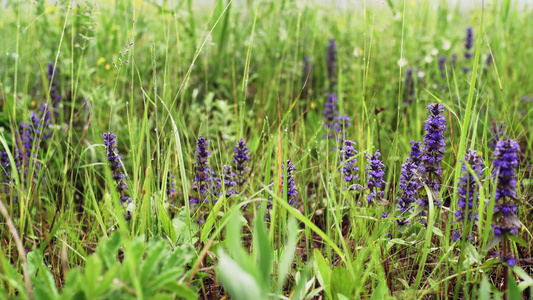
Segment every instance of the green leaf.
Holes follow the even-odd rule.
[[[270,242],[266,226],[265,217],[265,213],[260,210],[258,214],[256,214],[254,222],[254,227],[255,233],[253,236],[253,246],[259,270],[262,277],[263,286],[270,287],[270,279],[272,271],[273,266],[272,259],[272,251]]]
[[[267,299],[267,295],[262,292],[260,286],[252,275],[248,273],[242,268],[223,251],[219,251],[219,264],[217,268],[219,277],[225,288],[233,299],[240,300],[259,299]]]
[[[292,266],[292,262],[294,258],[294,254],[296,249],[298,230],[295,218],[290,217],[287,224],[288,231],[287,238],[284,245],[283,252],[277,266],[278,270],[278,281],[277,283],[278,293],[281,293],[281,288],[282,288],[290,270]]]
[[[84,278],[82,286],[85,293],[86,297],[97,296],[99,295],[94,295],[98,288],[99,278],[102,273],[103,269],[102,262],[97,255],[90,255],[87,259],[86,266],[84,274]]]
[[[521,292],[525,290],[528,287],[533,287],[533,278],[528,274],[521,268],[517,266],[511,268],[512,271],[523,280],[522,282],[518,284],[518,286]]]
[[[162,288],[163,289],[170,292],[174,293],[179,299],[198,299],[198,295],[197,294],[194,290],[190,288],[180,284],[176,281],[172,281],[164,285]]]
[[[333,269],[331,277],[331,292],[333,296],[333,299],[340,299],[339,294],[344,296],[348,298],[348,299],[352,299],[354,295],[354,286],[350,274],[344,267],[338,266]]]
[[[152,272],[156,267],[160,260],[162,260],[164,256],[169,254],[168,249],[168,244],[160,240],[158,242],[152,243],[152,247],[148,251],[148,253],[142,265],[140,272],[140,279],[141,283],[147,282],[148,279],[152,276]]]
[[[177,236],[175,228],[172,222],[165,211],[162,202],[159,206],[159,216],[161,221],[161,225],[164,232],[173,242],[177,242]]]
[[[513,235],[509,235],[511,234],[507,235],[510,240],[527,248],[528,246],[527,242],[520,238],[520,237]]]
[[[213,231],[213,224],[215,223],[216,217],[217,216],[220,209],[225,202],[225,197],[221,196],[215,204],[213,208],[210,212],[208,216],[206,221],[202,227],[203,228],[201,234],[201,241],[205,241],[207,240],[207,236],[212,229]]]
[[[507,275],[509,279],[508,280],[508,292],[507,290],[508,295],[508,299],[521,299],[521,293],[516,282],[514,277],[510,271]]]
[[[196,243],[198,239],[196,236],[199,230],[198,224],[192,222],[190,218],[186,215],[187,211],[182,209],[178,214],[172,221],[177,237],[176,244],[180,244],[187,243],[192,244]]]
[[[331,270],[328,263],[327,263],[319,249],[314,248],[315,273],[320,284],[324,289],[328,297],[328,298],[332,298],[330,287]]]
[[[478,295],[480,300],[490,300],[490,292],[491,288],[486,274],[484,274],[482,278],[482,279],[479,290],[479,295]]]

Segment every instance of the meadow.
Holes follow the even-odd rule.
[[[532,8],[509,0],[487,1],[466,11],[445,1],[354,1],[339,9],[334,3],[287,0],[216,1],[199,4],[192,0],[174,1],[63,1],[8,1],[0,4],[0,250],[0,299],[499,299],[532,299],[533,279],[533,85]]]

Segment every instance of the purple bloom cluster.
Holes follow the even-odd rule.
[[[502,122],[492,122],[492,126],[490,127],[491,137],[490,139],[489,137],[488,143],[493,150],[495,149],[497,143],[504,138],[508,138],[505,134],[506,128],[505,124]]]
[[[455,222],[460,222],[466,218],[470,222],[478,219],[478,215],[476,211],[478,205],[479,191],[478,181],[481,181],[481,177],[484,167],[484,163],[480,155],[479,156],[475,150],[468,150],[464,158],[461,171],[462,175],[459,181],[458,190],[459,191],[458,204],[459,209],[455,214],[457,221]],[[461,234],[457,232],[452,235],[455,243],[461,236]],[[466,235],[470,241],[474,242],[475,239],[472,233],[467,233]],[[474,172],[472,175],[468,170],[467,166],[470,166]]]
[[[335,102],[338,100],[337,94],[335,93],[326,93],[327,100],[325,106],[323,113],[323,116],[325,120],[325,125],[326,129],[335,128],[336,120],[338,113],[337,107]]]
[[[11,164],[9,160],[8,154],[5,150],[1,150],[0,153],[0,167],[4,178],[2,183],[4,187],[3,192],[9,197],[10,192],[11,176]]]
[[[466,35],[464,40],[465,42],[465,50],[464,57],[467,59],[469,59],[474,55],[470,52],[473,46],[474,38],[473,28],[471,27],[467,27],[466,30]]]
[[[214,197],[218,196],[217,190],[220,185],[220,181],[216,176],[215,172],[209,168],[208,157],[210,156],[210,152],[208,150],[209,141],[204,138],[205,137],[200,136],[197,141],[197,147],[195,151],[196,158],[195,165],[195,175],[193,183],[193,189],[198,195],[200,199],[205,203],[209,203],[208,197],[214,196]],[[197,203],[200,201],[195,198],[191,198],[190,203]]]
[[[445,148],[444,133],[446,129],[446,121],[443,115],[445,107],[443,104],[433,103],[427,107],[429,114],[424,127],[426,132],[424,138],[424,145],[423,152],[421,156],[421,160],[420,171],[424,182],[433,193],[434,198],[439,196],[440,186],[442,172],[441,163],[443,158],[443,154],[446,152]],[[428,199],[426,198],[420,198],[419,203],[420,206],[426,206]],[[437,206],[440,206],[440,199],[435,198]]]
[[[418,190],[422,185],[419,179],[420,158],[422,154],[421,149],[421,142],[410,141],[411,149],[410,157],[402,164],[401,169],[399,188],[397,199],[397,209],[403,214],[412,210],[412,206],[418,199]],[[406,225],[407,221],[404,219],[399,219],[398,222],[401,225]]]
[[[327,70],[328,76],[330,83],[330,89],[334,89],[336,85],[337,81],[336,74],[337,66],[336,68],[337,54],[337,47],[336,43],[334,39],[331,39],[328,46],[327,51]]]
[[[404,102],[407,103],[411,103],[414,101],[415,85],[413,73],[413,69],[409,68],[406,72],[405,86],[404,97]]]
[[[486,62],[486,66],[487,68],[491,66],[493,62],[493,56],[492,52],[489,52],[487,55]]]
[[[345,129],[351,126],[350,119],[347,115],[339,115],[337,107],[335,102],[338,100],[337,93],[326,93],[327,100],[325,106],[323,113],[323,116],[325,120],[325,126],[327,133],[327,138],[338,138],[341,142],[343,139],[343,133]]]
[[[129,188],[125,180],[125,175],[122,171],[121,157],[118,153],[116,142],[117,137],[114,133],[108,132],[103,134],[102,138],[104,142],[106,154],[108,160],[108,164],[112,172],[113,177],[116,183],[116,188],[120,195],[120,203],[122,204],[131,202],[131,198],[129,196],[126,192]]]
[[[357,161],[355,157],[358,152],[356,151],[354,147],[356,143],[350,140],[345,140],[340,150],[340,157],[341,171],[343,174],[343,180],[348,184],[348,189],[352,191],[354,190],[361,189],[360,185],[355,183],[359,178],[358,174],[359,170],[357,166]]]
[[[387,183],[383,180],[385,173],[385,165],[380,161],[381,153],[377,150],[375,154],[367,154],[368,163],[365,169],[368,179],[367,186],[370,191],[366,201],[370,202],[374,199],[381,200],[383,199],[383,189]]]
[[[249,153],[249,149],[246,145],[245,141],[241,138],[234,149],[233,161],[235,170],[235,182],[241,191],[243,186],[248,179],[246,178],[247,166],[249,159],[248,155]]]
[[[497,239],[506,238],[507,235],[518,235],[518,228],[522,226],[517,216],[517,206],[515,202],[517,201],[516,187],[517,183],[515,170],[518,166],[518,154],[520,147],[516,141],[509,139],[497,141],[495,149],[493,163],[493,170],[497,183],[495,197],[496,202],[494,208],[492,231]],[[507,255],[507,253],[503,253],[503,260],[510,266],[515,266],[516,260],[512,257]]]
[[[235,188],[236,184],[238,183],[234,180],[236,179],[236,175],[233,171],[231,165],[224,165],[223,168],[223,179],[225,190],[225,194],[227,198],[236,193]]]
[[[286,164],[282,164],[282,187],[284,184],[284,179],[287,178],[287,193],[288,203],[293,206],[297,206],[298,204],[295,198],[298,196],[298,192],[296,187],[296,183],[294,179],[295,175],[293,173],[296,169],[291,160],[289,160],[291,159],[287,160]],[[284,193],[283,187],[282,189],[282,193]],[[285,171],[285,166],[287,166],[287,168]]]
[[[444,56],[440,56],[438,60],[438,65],[440,73],[441,78],[443,78],[443,80],[446,76],[446,66],[445,68],[446,61],[446,57]]]
[[[518,143],[513,140],[505,139],[497,142],[493,160],[494,174],[497,181],[496,193],[495,195],[496,203],[494,207],[492,230],[496,238],[504,238],[508,235],[518,235],[518,228],[522,226],[517,216],[517,206],[514,202],[517,200],[516,189],[516,175],[515,170],[518,166],[518,152],[520,149]],[[505,254],[500,258],[510,266],[515,266],[516,260],[512,257]]]
[[[166,192],[167,198],[170,198],[175,192],[175,182],[174,180],[175,176],[173,175],[172,174],[171,170],[168,170],[167,173],[166,188]]]

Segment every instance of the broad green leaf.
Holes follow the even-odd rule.
[[[172,281],[164,285],[162,288],[167,291],[174,293],[177,297],[179,299],[186,299],[190,300],[194,299],[198,299],[198,295],[194,290],[190,288],[180,284],[176,281]]]
[[[226,254],[222,251],[219,251],[219,264],[217,268],[218,275],[225,288],[233,299],[240,300],[258,299],[259,300],[268,298],[262,291],[254,276],[248,273]]]
[[[354,295],[353,294],[355,288],[351,279],[351,275],[345,268],[341,266],[336,266],[333,270],[331,277],[331,292],[333,296],[333,299],[340,299],[339,294],[344,296],[348,298],[348,299],[352,299]]]
[[[266,226],[264,210],[260,210],[258,214],[254,217],[254,229],[255,231],[253,237],[253,247],[256,257],[256,259],[262,278],[263,285],[269,287],[270,285],[270,278],[272,271],[273,266],[272,259],[272,250],[270,242],[268,235]]]
[[[169,255],[168,248],[168,243],[166,246],[165,243],[167,243],[160,240],[157,242],[152,244],[152,248],[148,249],[148,253],[141,267],[140,274],[140,281],[143,283],[147,281],[152,275],[153,270],[156,268],[158,263],[162,260],[164,255]]]
[[[519,289],[515,279],[511,272],[510,272],[507,274],[508,278],[508,291],[507,289],[508,298],[506,299],[521,299],[521,293]]]
[[[315,273],[320,284],[324,289],[329,298],[332,297],[330,288],[330,284],[331,270],[328,263],[327,263],[319,249],[314,248]]]
[[[487,275],[484,274],[482,278],[479,290],[479,295],[478,295],[480,300],[490,300],[490,291],[491,289],[490,284],[488,280]]]
[[[518,284],[518,286],[521,292],[528,287],[533,287],[533,278],[528,274],[521,268],[517,266],[511,268],[512,271],[523,280],[523,281]]]

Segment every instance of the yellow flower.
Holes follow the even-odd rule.
[[[316,103],[313,101],[310,103],[311,109],[314,109],[316,107]]]
[[[110,64],[108,63],[106,63],[104,67],[106,69],[104,70],[109,70],[110,68]]]
[[[105,62],[105,58],[104,57],[100,57],[97,61],[97,65],[100,65]]]

